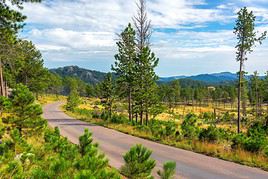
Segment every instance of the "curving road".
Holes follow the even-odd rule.
[[[268,179],[268,173],[259,169],[245,166],[222,160],[210,157],[192,152],[179,149],[160,144],[139,138],[128,135],[109,129],[102,127],[89,124],[88,123],[73,119],[60,110],[61,102],[56,102],[58,103],[49,104],[43,107],[44,112],[43,117],[48,120],[49,124],[53,127],[59,127],[62,135],[68,138],[72,142],[77,144],[79,136],[83,134],[85,128],[88,128],[93,134],[94,141],[99,143],[101,149],[109,159],[110,165],[116,168],[120,168],[123,163],[122,155],[134,144],[142,144],[153,151],[152,157],[157,161],[157,165],[155,171],[160,168],[165,161],[173,160],[177,162],[177,174],[176,178],[210,179],[231,179],[235,178],[252,179]]]

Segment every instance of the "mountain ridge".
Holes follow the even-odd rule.
[[[184,75],[167,77],[160,77],[158,82],[161,83],[166,83],[170,82],[174,80],[189,80],[201,82],[208,85],[215,85],[233,83],[238,79],[237,74],[229,72],[218,72],[220,73],[203,74],[188,76]],[[96,70],[92,70],[84,68],[79,67],[79,66],[74,65],[72,66],[68,66],[50,69],[50,71],[59,75],[62,77],[68,77],[66,76],[72,77],[76,77],[87,83],[92,84],[96,84],[104,80],[105,77],[107,73],[105,72],[101,72]],[[253,75],[247,75],[246,78],[248,79]]]

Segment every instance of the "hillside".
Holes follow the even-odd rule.
[[[96,84],[104,80],[106,73],[101,72],[87,69],[78,67],[79,66],[65,66],[67,67],[62,67],[54,69],[50,69],[50,71],[55,73],[61,76],[62,77],[76,77],[87,83],[92,84]]]
[[[167,82],[178,79],[191,80],[202,82],[207,83],[205,84],[213,85],[225,83],[231,83],[237,80],[237,75],[229,72],[222,72],[222,73],[204,74],[197,75],[191,76],[182,76],[166,77],[160,78],[160,81],[163,82]]]
[[[236,81],[237,79],[237,75],[233,73],[227,72],[220,72],[222,73],[204,74],[197,75],[191,76],[182,76],[164,77],[160,77],[158,82],[161,83],[166,83],[170,82],[174,80],[180,80],[185,86],[208,85],[215,85],[232,83]],[[69,76],[70,77],[76,77],[87,83],[92,84],[96,84],[102,81],[107,73],[78,67],[79,66],[66,66],[58,68],[52,69],[49,70],[63,77]],[[247,80],[248,79],[252,76],[248,75],[250,76],[246,76]]]

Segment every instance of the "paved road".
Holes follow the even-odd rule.
[[[268,173],[259,169],[245,166],[198,154],[192,152],[179,149],[156,143],[128,135],[106,128],[89,124],[81,121],[76,120],[68,116],[59,109],[61,102],[54,103],[44,106],[44,118],[46,118],[51,126],[57,126],[60,128],[61,134],[69,139],[72,143],[78,143],[78,137],[83,134],[84,129],[87,128],[92,132],[94,141],[99,143],[101,149],[106,155],[110,161],[110,165],[116,168],[120,168],[123,163],[122,155],[134,144],[142,144],[153,151],[152,157],[157,161],[157,165],[155,172],[165,161],[172,160],[177,162],[177,178],[209,179],[225,179],[240,178],[247,179],[245,178],[258,179],[268,179]]]

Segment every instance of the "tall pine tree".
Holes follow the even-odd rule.
[[[132,121],[132,103],[133,105],[132,98],[132,93],[134,89],[134,80],[136,53],[135,31],[131,26],[131,24],[129,24],[127,28],[120,34],[120,40],[117,44],[119,53],[115,55],[115,61],[116,59],[114,66],[112,66],[112,70],[116,72],[119,77],[117,81],[124,94],[127,94],[128,100],[128,108],[129,120]]]
[[[240,133],[241,109],[241,93],[242,87],[243,73],[243,69],[244,63],[247,59],[247,54],[251,53],[256,43],[261,43],[263,39],[264,40],[266,36],[266,32],[265,32],[259,37],[257,37],[257,34],[255,30],[255,21],[256,17],[254,16],[253,11],[249,12],[246,7],[244,7],[238,12],[238,16],[234,30],[234,32],[237,36],[238,42],[236,46],[237,52],[236,60],[240,62],[239,78],[238,91],[238,113],[237,128],[237,132]]]

